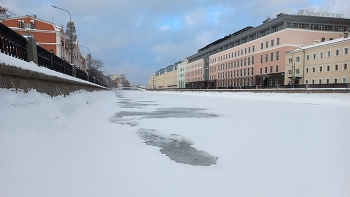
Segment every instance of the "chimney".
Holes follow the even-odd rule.
[[[348,38],[348,32],[346,30],[344,33],[344,38]]]

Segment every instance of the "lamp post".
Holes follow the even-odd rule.
[[[91,62],[91,54],[89,48],[85,46],[81,45],[78,46],[83,47],[87,49],[88,49],[89,53],[88,60],[89,58],[88,63],[88,67],[90,70]],[[86,70],[86,69],[85,68],[85,70]]]
[[[53,7],[57,9],[63,10],[67,12],[69,14],[70,18],[70,24],[69,22],[70,26],[70,29],[69,27],[70,31],[70,39],[69,39],[71,54],[71,64],[73,64],[73,49],[74,51],[73,46],[73,37],[72,33],[73,35],[72,23],[71,19],[71,15],[69,11],[65,9],[57,7],[58,6],[50,5]]]

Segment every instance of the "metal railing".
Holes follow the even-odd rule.
[[[27,42],[26,38],[25,38],[11,29],[4,25],[5,24],[0,23],[0,52],[16,58],[21,59],[26,61],[27,59],[27,54],[26,50]]]
[[[38,65],[70,76],[74,76],[77,78],[102,86],[107,87],[107,85],[91,76],[86,72],[76,67],[74,74],[74,66],[70,64],[64,59],[62,59],[55,55],[52,51],[48,51],[42,47],[36,44],[36,49],[38,60]],[[27,39],[22,36],[8,27],[1,23],[0,24],[0,52],[10,56],[15,57],[22,60],[27,61]]]

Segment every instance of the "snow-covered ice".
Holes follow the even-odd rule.
[[[51,97],[33,90],[26,94],[5,89],[0,89],[0,196],[8,197],[27,196],[43,197],[96,196],[128,196],[177,197],[181,196],[202,197],[216,196],[221,197],[241,196],[262,197],[298,196],[313,197],[350,197],[350,133],[349,124],[350,94],[292,94],[262,93],[158,92],[124,91],[76,92],[66,97]],[[185,143],[209,158],[209,155],[217,159],[212,165],[193,165],[170,159],[168,142]]]

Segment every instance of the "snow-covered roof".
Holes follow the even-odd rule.
[[[319,42],[315,44],[304,46],[303,46],[291,51],[296,52],[303,50],[310,49],[323,46],[328,45],[334,44],[347,41],[350,41],[350,37],[344,38],[345,37],[340,37],[342,38],[339,38],[327,41],[321,42]]]

